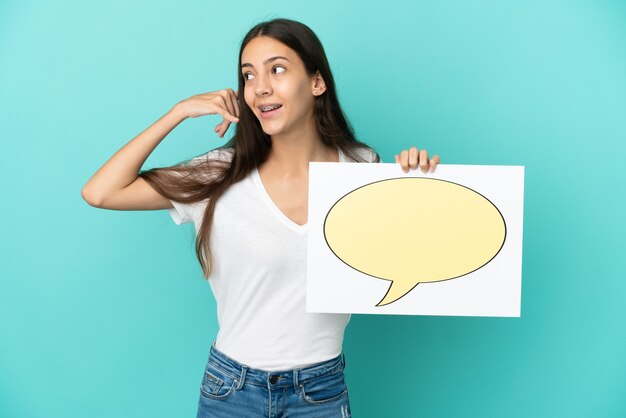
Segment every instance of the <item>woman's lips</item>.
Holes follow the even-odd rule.
[[[280,107],[267,112],[260,111],[260,116],[265,119],[270,118],[277,114],[284,106],[282,106]]]

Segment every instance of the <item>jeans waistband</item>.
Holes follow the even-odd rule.
[[[342,371],[345,367],[345,356],[343,351],[337,356],[329,360],[307,366],[307,367],[281,371],[268,371],[252,368],[229,357],[215,347],[215,342],[213,342],[210,349],[209,363],[221,370],[225,374],[230,375],[233,379],[238,380],[237,388],[242,388],[243,382],[271,388],[278,388],[293,385],[296,390],[299,385],[311,379],[324,375]]]

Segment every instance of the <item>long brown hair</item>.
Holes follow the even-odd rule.
[[[317,129],[323,143],[341,149],[346,156],[356,162],[366,162],[357,152],[357,148],[371,148],[355,138],[353,129],[343,112],[338,101],[334,79],[325,52],[319,39],[309,27],[297,21],[281,18],[258,23],[245,36],[240,47],[238,65],[238,103],[240,114],[233,136],[224,146],[214,149],[228,151],[229,159],[213,159],[198,157],[173,166],[140,171],[138,175],[146,180],[156,190],[168,199],[187,204],[207,200],[202,222],[196,237],[196,254],[206,279],[210,278],[213,262],[209,239],[215,206],[218,199],[231,185],[243,179],[255,168],[267,159],[271,146],[271,139],[263,130],[260,123],[243,98],[244,79],[240,71],[242,53],[246,45],[254,38],[260,36],[268,36],[284,44],[296,52],[303,62],[308,75],[312,76],[318,71],[325,82],[326,91],[314,99],[314,115]],[[375,153],[376,163],[381,159]]]

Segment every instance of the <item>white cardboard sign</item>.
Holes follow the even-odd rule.
[[[521,312],[521,285],[524,166],[438,165],[435,172],[423,174],[419,169],[404,173],[397,163],[362,164],[350,163],[310,162],[309,169],[308,251],[307,276],[307,312],[431,315],[519,317]]]

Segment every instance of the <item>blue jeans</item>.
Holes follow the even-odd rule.
[[[345,358],[343,353],[332,359],[302,368],[283,371],[268,371],[251,368],[236,361],[217,349],[213,341],[201,384],[197,418],[211,417],[226,418],[234,417],[241,418],[277,418],[281,417],[334,418],[351,418],[347,387],[344,378]]]

